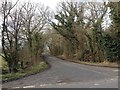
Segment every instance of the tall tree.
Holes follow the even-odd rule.
[[[89,2],[86,9],[89,10],[90,14],[91,15],[87,14],[85,18],[91,23],[87,23],[91,25],[91,34],[89,38],[88,36],[89,42],[90,50],[92,57],[93,61],[96,61],[96,57],[98,57],[98,61],[104,60],[102,59],[105,58],[104,52],[104,48],[103,41],[104,41],[103,36],[103,31],[104,33],[102,26],[103,20],[105,15],[106,15],[108,8],[106,3],[104,2],[99,3],[95,2]]]
[[[16,64],[15,66],[16,58],[14,61],[14,54],[15,54],[13,50],[14,46],[13,45],[13,41],[14,43],[13,39],[10,29],[8,28],[8,24],[7,23],[9,20],[9,18],[8,18],[12,10],[16,5],[18,1],[13,5],[12,3],[7,1],[8,0],[6,0],[2,2],[2,7],[1,8],[2,10],[1,11],[3,19],[2,22],[3,20],[2,28],[3,26],[2,31],[2,51],[4,55],[1,56],[7,61],[9,67],[9,71],[11,72],[15,72],[16,70]]]
[[[48,7],[44,7],[44,5],[38,4],[25,3],[23,6],[23,9],[21,14],[22,18],[23,28],[23,32],[27,40],[29,49],[31,54],[31,61],[34,55],[33,50],[34,46],[33,48],[33,41],[34,43],[33,39],[35,38],[34,36],[38,35],[45,26],[47,22],[47,18],[46,20],[45,14],[47,16],[46,14],[50,14],[47,12],[49,12]]]
[[[59,22],[55,23],[57,22],[52,22],[52,27],[53,25],[54,29],[58,31],[66,40],[67,47],[70,47],[65,51],[69,51],[68,52],[70,55],[67,56],[73,57],[73,56],[76,51],[76,49],[80,49],[79,46],[82,46],[82,42],[81,44],[80,41],[77,35],[79,31],[76,27],[81,27],[78,29],[81,29],[82,25],[84,25],[83,19],[83,15],[84,11],[83,10],[83,5],[84,7],[83,3],[79,4],[76,2],[62,2],[60,5],[60,12],[59,10],[57,15],[55,15],[55,19]]]
[[[120,46],[120,24],[119,26],[120,20],[120,6],[119,8],[120,2],[109,2],[109,4],[108,4],[111,10],[110,13],[111,13],[111,17],[112,23],[111,27],[109,31],[110,33],[109,32],[106,36],[106,44],[105,42],[107,52],[108,58],[110,61],[119,61],[120,55],[120,50],[118,49]]]

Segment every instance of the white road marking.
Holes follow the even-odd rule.
[[[65,83],[59,83],[56,85],[63,85],[67,83]]]
[[[53,85],[63,85],[67,83],[58,83],[56,84],[42,84],[40,85],[41,87]]]
[[[45,85],[41,85],[39,86],[43,86]]]
[[[101,84],[95,83],[93,87],[93,85],[90,87],[88,88],[92,88]]]
[[[36,86],[25,86],[22,88],[34,88]]]
[[[115,79],[110,79],[112,81]]]
[[[39,86],[45,86],[45,84],[41,85]]]
[[[101,85],[96,83],[93,85],[97,85],[95,86],[99,85]]]
[[[59,80],[58,79],[57,83],[61,83],[63,81]]]
[[[19,87],[12,87],[15,88],[21,88]]]
[[[118,72],[118,70],[113,70],[114,72]]]
[[[46,86],[51,85],[53,84],[42,84],[39,86]]]

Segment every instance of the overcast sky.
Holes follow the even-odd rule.
[[[31,2],[31,3],[41,3],[41,4],[44,4],[45,6],[49,6],[54,11],[57,6],[57,5],[60,2],[66,1],[66,0],[19,0],[19,3],[18,4],[21,3],[21,4],[25,2]],[[93,1],[96,2],[97,1],[98,2],[102,1],[102,0],[70,0],[70,1],[80,1],[81,2]],[[14,4],[17,0],[8,0],[8,1],[12,1]],[[105,23],[109,23],[109,18],[108,21],[106,20],[106,22]],[[1,40],[0,40],[0,46],[1,46]],[[107,0],[104,0],[104,1],[107,1]],[[1,17],[0,17],[0,20],[1,20]],[[0,0],[1,2],[2,0]],[[118,0],[118,1],[120,1]],[[1,22],[0,23],[1,24]],[[67,0],[68,1],[68,0]],[[116,0],[115,0],[116,1]],[[1,34],[1,33],[0,33]],[[1,38],[0,39],[1,39]]]
[[[57,6],[58,3],[60,2],[67,1],[65,0],[19,0],[20,3],[27,2],[37,3],[41,3],[45,5],[45,6],[49,6],[50,8],[54,10]],[[90,1],[97,2],[106,1],[108,0],[69,0],[71,1],[76,1],[85,2]],[[7,0],[9,1],[16,2],[18,0]],[[66,0],[68,1],[70,1],[68,0]],[[113,0],[115,1],[117,0]]]
[[[19,0],[20,3],[27,2],[37,3],[41,3],[45,5],[45,6],[49,6],[51,9],[55,9],[57,5],[57,3],[64,1],[65,0]],[[8,1],[16,2],[18,0],[10,0]]]

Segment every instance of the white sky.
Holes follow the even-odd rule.
[[[18,4],[18,6],[20,2],[21,4],[25,2],[38,3],[45,4],[43,5],[48,6],[53,10],[55,10],[56,6],[57,8],[57,3],[64,1],[65,0],[19,0]],[[18,0],[9,0],[7,1],[12,1],[14,3]],[[0,48],[1,46],[1,37],[0,38]],[[0,26],[1,26],[1,16],[0,18]],[[4,0],[0,0],[0,4],[1,2],[2,1]],[[1,36],[1,32],[0,35]],[[0,28],[1,28],[1,27],[0,27]]]
[[[65,0],[19,0],[20,3],[27,2],[37,3],[41,3],[45,5],[45,6],[49,6],[51,9],[55,9],[57,5],[57,3],[64,1]],[[10,0],[8,1],[16,2],[18,0]]]
[[[45,6],[49,6],[50,8],[54,10],[57,6],[57,3],[64,1],[67,1],[65,0],[19,0],[20,3],[27,2],[37,3],[41,3],[45,5]],[[90,1],[95,2],[108,1],[108,0],[69,0],[71,1],[85,2]],[[18,0],[7,0],[9,1],[16,2]],[[68,0],[66,0],[68,1],[70,1]],[[120,0],[117,0],[118,1]],[[116,0],[115,0],[115,1],[116,1]]]
[[[57,6],[58,3],[63,1],[67,1],[65,0],[19,0],[19,3],[17,4],[21,3],[21,4],[25,2],[38,3],[45,4],[43,5],[48,6],[53,10],[55,10]],[[72,0],[70,1],[80,1],[81,2],[92,1],[97,2],[95,1],[99,2],[103,0]],[[14,3],[18,0],[9,0],[7,1],[12,1]],[[105,22],[105,23],[109,23],[109,20]],[[0,47],[1,45],[1,39],[0,41]],[[104,0],[104,1],[108,1],[106,0]],[[0,0],[1,1],[3,0]],[[117,0],[115,0],[115,1],[116,1]],[[120,0],[118,0],[118,1],[119,1]],[[1,17],[0,19],[1,20]],[[1,25],[1,22],[0,23]]]

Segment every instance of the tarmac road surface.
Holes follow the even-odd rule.
[[[49,63],[51,66],[51,68],[43,72],[33,75],[17,80],[5,83],[2,84],[2,88],[118,88],[118,69],[116,68],[99,67],[84,65],[70,62],[61,60],[61,59],[54,57],[49,56],[45,56],[45,58]]]

